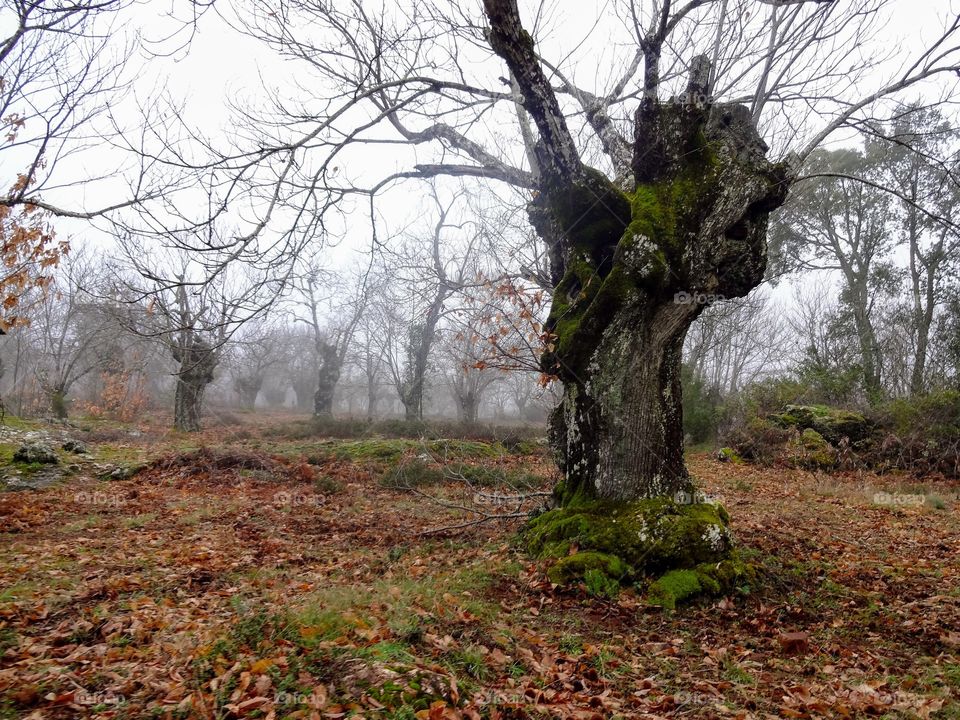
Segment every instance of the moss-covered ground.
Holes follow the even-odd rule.
[[[496,439],[397,438],[385,434],[335,440],[279,418],[253,418],[189,437],[143,428],[90,427],[80,433],[95,459],[49,490],[0,493],[0,718],[475,718],[960,717],[960,520],[956,487],[923,480],[759,468],[694,453],[689,464],[706,492],[723,500],[742,558],[756,573],[730,590],[685,601],[725,568],[697,565],[636,583],[597,549],[567,546],[563,557],[581,557],[573,586],[556,585],[555,558],[536,559],[517,541],[521,520],[429,532],[465,520],[459,505],[480,491],[488,503],[501,502],[518,479],[546,488],[553,479],[550,462],[534,438],[518,453]],[[162,461],[128,480],[103,481],[89,469],[110,461],[147,462]],[[383,481],[392,471],[413,480],[430,470],[428,481],[394,485]],[[921,504],[886,502],[907,493],[938,500]],[[615,588],[608,580],[620,572],[625,581]]]

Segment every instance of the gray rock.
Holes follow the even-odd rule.
[[[89,449],[87,445],[81,441],[72,439],[68,439],[63,443],[62,448],[64,450],[76,454],[89,454]]]
[[[49,464],[59,464],[59,459],[54,451],[50,446],[40,442],[28,442],[20,447],[13,455],[13,462]]]

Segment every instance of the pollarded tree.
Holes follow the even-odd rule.
[[[262,319],[258,319],[245,325],[240,334],[234,336],[229,359],[234,390],[237,394],[241,409],[253,410],[267,374],[270,368],[281,361],[281,350],[278,346],[279,330]]]
[[[367,307],[369,292],[366,276],[354,278],[324,270],[313,261],[296,274],[292,282],[295,303],[305,312],[306,318],[297,313],[296,318],[308,326],[313,342],[316,371],[313,413],[316,417],[332,417],[334,396],[356,328]],[[323,318],[326,310],[329,317]],[[351,286],[353,279],[357,283]]]
[[[182,432],[200,431],[204,395],[224,354],[226,344],[244,323],[261,315],[277,295],[277,284],[253,274],[244,267],[234,267],[227,261],[213,261],[212,271],[182,250],[151,251],[136,238],[126,237],[118,241],[126,263],[133,268],[120,266],[115,273],[115,291],[123,309],[118,315],[122,323],[135,334],[154,339],[167,348],[177,365],[174,410],[174,427]],[[207,242],[213,247],[217,240],[213,227],[207,229]]]
[[[632,0],[615,4],[618,12],[583,24],[586,36],[550,38],[551,8],[541,3],[525,27],[517,0],[484,0],[482,16],[465,3],[415,0],[405,5],[285,0],[282,11],[253,7],[250,32],[273,41],[280,52],[310,69],[323,99],[297,97],[295,110],[278,103],[292,123],[270,122],[249,155],[278,181],[268,192],[310,211],[291,214],[299,222],[318,223],[316,209],[339,208],[346,197],[376,196],[393,181],[448,175],[506,182],[529,191],[528,216],[549,250],[554,297],[547,328],[553,337],[542,367],[563,381],[564,398],[553,418],[551,436],[564,477],[558,496],[563,504],[603,499],[608,514],[630,502],[693,495],[693,484],[683,461],[680,370],[683,337],[704,306],[674,298],[744,296],[765,277],[767,220],[800,178],[805,157],[839,128],[863,121],[883,98],[933,76],[950,77],[958,67],[960,18],[950,17],[943,34],[928,49],[887,74],[871,42],[886,9],[881,0],[853,4],[810,0]],[[413,145],[408,165],[348,163],[349,150],[364,143]],[[711,531],[707,549],[694,541],[686,560],[716,556],[724,547],[723,533]],[[606,64],[600,72],[578,73],[572,57],[590,49]],[[252,179],[235,192],[258,192]],[[767,158],[770,144],[782,161]]]

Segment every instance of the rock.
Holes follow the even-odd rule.
[[[717,460],[721,462],[741,463],[743,461],[739,454],[732,448],[728,447],[724,447],[719,450],[717,454]]]
[[[807,428],[791,441],[788,449],[790,463],[795,466],[813,470],[829,470],[836,467],[839,457],[837,450],[818,432],[811,428]]]
[[[59,464],[59,458],[50,446],[40,442],[31,442],[23,445],[13,454],[13,462],[48,464]]]
[[[777,425],[784,428],[795,428],[802,431],[808,429],[816,431],[830,444],[836,445],[845,437],[854,444],[869,438],[875,433],[875,424],[860,413],[821,405],[786,405],[784,412],[771,415],[770,420]]]
[[[135,466],[121,467],[117,467],[107,470],[103,475],[104,479],[111,480],[125,480],[131,478],[143,469],[146,465],[133,465]]]
[[[6,486],[6,491],[31,490],[36,489],[32,483],[21,478],[8,476],[3,479]]]
[[[89,449],[87,445],[81,441],[72,439],[68,439],[63,443],[62,448],[64,450],[76,454],[89,454]]]

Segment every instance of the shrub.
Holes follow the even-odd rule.
[[[791,431],[773,424],[768,421],[758,417],[752,417],[742,426],[736,427],[726,435],[724,444],[733,449],[740,458],[758,463],[769,464],[777,460],[783,451],[784,447],[792,435]]]
[[[683,414],[684,432],[694,444],[701,444],[714,440],[717,434],[720,412],[720,400],[719,395],[716,391],[712,391],[701,381],[695,378],[688,366],[683,365],[682,369],[683,403]]]
[[[916,398],[894,400],[878,408],[875,412],[875,420],[887,435],[871,449],[867,458],[871,466],[898,468],[921,474],[938,472],[950,477],[960,477],[960,393],[951,389]]]
[[[783,462],[807,468],[858,467],[880,471],[901,470],[920,475],[938,473],[951,478],[960,478],[960,392],[950,390],[915,398],[894,400],[863,413],[820,405],[788,405],[763,417],[752,415],[733,427],[721,440],[745,459],[761,463]]]

